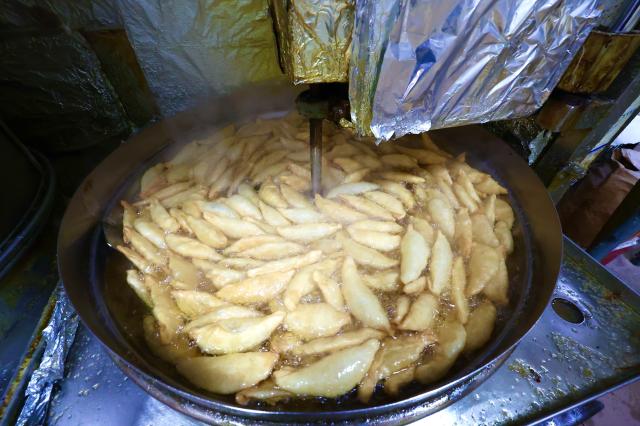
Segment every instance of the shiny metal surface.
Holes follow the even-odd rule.
[[[549,305],[540,320],[501,367],[473,392],[446,408],[419,421],[421,425],[532,423],[549,417],[638,378],[640,373],[640,341],[635,333],[640,327],[640,298],[569,240],[565,239],[563,264],[554,295],[577,303],[587,319],[581,324],[572,324],[561,319]],[[100,424],[104,426],[135,425],[179,426],[201,424],[155,399],[135,384],[116,367],[102,346],[85,327],[81,326],[67,363],[66,374],[49,410],[48,425]],[[420,407],[396,418],[397,423],[405,423],[420,417]],[[211,422],[223,420],[219,413],[202,411]],[[228,424],[239,424],[240,420],[225,418]]]
[[[211,103],[207,108],[183,114],[147,129],[119,148],[91,173],[76,193],[64,217],[58,241],[59,269],[70,299],[85,324],[136,376],[153,383],[153,387],[210,410],[253,419],[281,421],[356,419],[404,412],[419,403],[423,417],[454,401],[479,384],[538,320],[550,299],[560,265],[561,251],[561,235],[558,218],[546,191],[535,175],[517,155],[498,139],[477,127],[449,129],[433,132],[432,137],[453,153],[466,152],[470,164],[493,175],[510,190],[511,201],[518,218],[515,233],[516,250],[509,261],[511,288],[511,305],[500,317],[491,343],[480,352],[467,359],[459,360],[449,376],[433,386],[410,385],[397,400],[378,395],[370,405],[363,405],[350,396],[337,401],[293,401],[275,406],[243,407],[236,405],[232,397],[211,394],[195,388],[177,374],[173,367],[163,363],[150,354],[141,336],[142,316],[145,312],[123,279],[127,262],[105,244],[99,224],[104,212],[126,195],[141,172],[179,147],[179,142],[190,140],[215,117],[221,123],[238,120],[260,112],[290,109],[295,94],[265,88],[262,92],[256,89]]]
[[[310,155],[311,173],[312,195],[321,194],[322,155],[322,119],[312,119],[309,120],[310,134]]]
[[[363,94],[352,91],[351,98],[354,119],[359,117],[358,110],[370,103],[372,116],[370,129],[375,137],[386,140],[409,133],[419,133],[433,129],[528,116],[536,111],[548,97],[591,29],[595,26],[601,11],[598,0],[554,0],[532,1],[497,0],[440,2],[427,0],[408,1],[384,0],[380,7],[378,0],[357,2],[350,81],[371,80],[355,87],[370,91]]]
[[[348,79],[355,0],[269,0],[275,35],[278,46],[280,66],[294,84],[338,82],[344,82]]]
[[[640,112],[640,74],[634,74],[627,82],[625,89],[615,100],[604,116],[600,117],[587,135],[581,138],[579,144],[573,148],[565,161],[561,162],[562,168],[556,171],[552,181],[548,187],[554,201],[558,202],[574,183],[584,177],[590,165],[600,153],[600,149],[612,143],[616,137]]]

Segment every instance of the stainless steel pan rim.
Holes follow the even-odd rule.
[[[208,104],[207,108],[190,111],[149,127],[112,153],[87,177],[71,200],[62,222],[58,242],[58,264],[65,288],[82,321],[111,354],[147,380],[172,393],[201,406],[238,416],[279,421],[295,421],[358,418],[401,410],[420,404],[433,407],[422,411],[423,415],[445,406],[432,403],[443,398],[449,403],[467,393],[455,390],[478,377],[487,378],[480,372],[497,369],[496,360],[502,360],[535,324],[550,301],[560,267],[562,244],[562,234],[555,209],[544,187],[524,161],[503,143],[477,126],[442,130],[432,133],[435,141],[448,140],[450,147],[470,153],[473,166],[496,173],[498,177],[514,194],[515,211],[520,223],[526,258],[525,285],[510,318],[506,318],[501,330],[488,346],[467,363],[466,367],[436,384],[418,389],[415,394],[394,401],[359,407],[310,411],[281,409],[258,409],[239,406],[228,400],[198,391],[178,383],[138,352],[123,335],[106,305],[102,279],[105,244],[99,227],[101,219],[109,204],[119,197],[127,183],[159,152],[172,145],[174,139],[193,131],[194,123],[236,122],[238,117],[254,115],[269,111],[291,109],[295,93],[282,88],[265,87],[251,89]]]

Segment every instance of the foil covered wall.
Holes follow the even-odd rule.
[[[218,93],[223,93],[245,84],[283,78],[278,66],[275,40],[266,0],[177,0],[169,2],[161,0],[117,0],[126,31],[155,98],[162,115],[168,116],[192,106],[205,97]]]
[[[283,70],[295,84],[331,82],[345,82],[348,78],[352,33],[354,17],[354,0],[270,0],[271,8],[278,41],[280,64]]]
[[[106,30],[83,31],[82,34],[99,60],[102,69],[114,90],[123,107],[128,119],[136,126],[141,127],[145,125],[152,119],[158,116],[158,110],[146,79],[125,31],[121,29],[108,29]]]
[[[420,133],[431,129],[520,117],[531,114],[542,105],[559,80],[601,13],[597,0],[460,0],[444,2],[433,0],[397,0],[397,12],[388,36],[380,41],[360,34],[372,19],[370,10],[375,10],[367,0],[357,2],[355,42],[360,46],[352,60],[352,80],[358,64],[366,64],[366,69],[357,71],[369,78],[374,78],[376,66],[380,69],[372,98],[353,89],[350,96],[355,108],[354,117],[358,117],[358,108],[363,109],[363,99],[371,99],[371,132],[379,139],[388,139],[410,133]],[[367,62],[368,52],[379,52],[382,60]]]
[[[23,28],[27,27],[34,28],[50,28],[62,25],[68,28],[117,28],[122,26],[121,20],[115,4],[116,0],[3,0],[0,10],[0,27],[9,28]]]
[[[27,32],[18,32],[0,38],[0,116],[25,143],[44,151],[65,151],[79,149],[129,132],[130,126],[122,106],[100,66],[99,60],[84,38],[76,31],[51,30],[34,34]]]
[[[46,3],[49,9],[55,12],[63,21],[66,26],[70,28],[122,28],[122,22],[116,6],[116,0],[22,0],[38,4]]]

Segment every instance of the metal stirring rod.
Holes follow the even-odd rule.
[[[311,172],[312,194],[313,198],[317,194],[321,194],[321,179],[322,157],[322,119],[313,119],[313,118],[309,120],[310,122],[310,154]]]

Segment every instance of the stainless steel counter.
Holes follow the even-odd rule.
[[[628,288],[570,241],[565,239],[564,260],[555,295],[578,307],[578,313],[565,303],[555,301],[567,318],[585,316],[581,323],[571,323],[560,317],[553,306],[549,306],[540,321],[497,372],[471,394],[431,416],[420,419],[420,406],[406,413],[403,423],[415,421],[419,424],[471,424],[536,423],[640,378],[640,296]],[[52,425],[183,425],[200,424],[151,397],[122,373],[100,345],[84,327],[80,327],[69,357],[65,376],[53,398],[48,415],[48,423]],[[242,424],[242,419],[219,417],[227,424]]]

